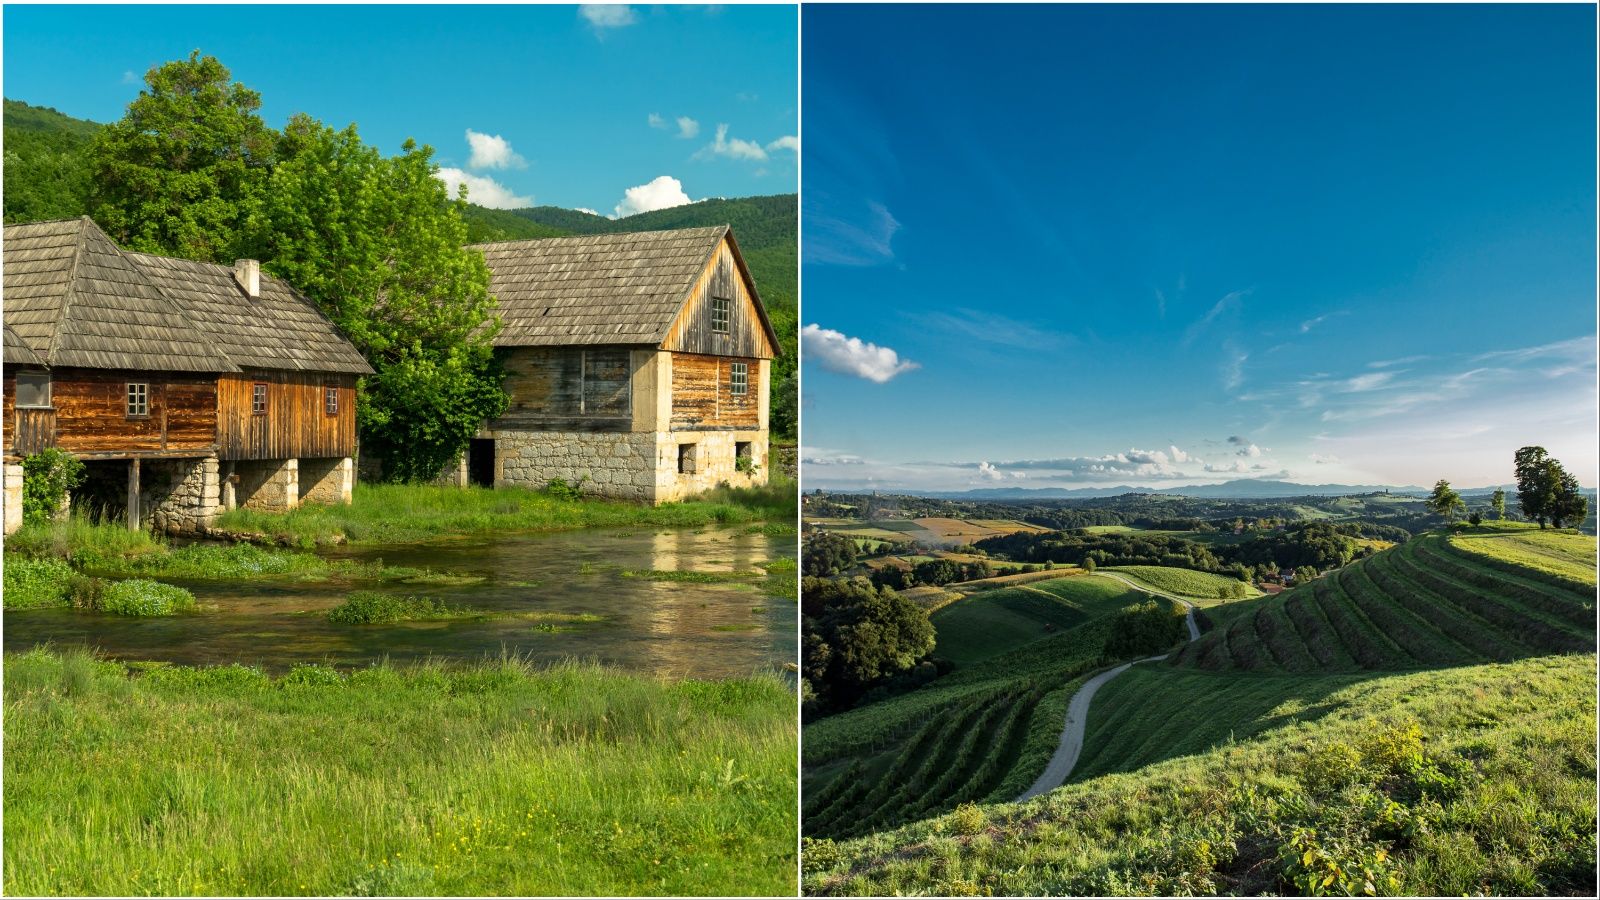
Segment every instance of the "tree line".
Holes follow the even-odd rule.
[[[1530,445],[1516,451],[1513,460],[1516,481],[1518,505],[1523,518],[1536,522],[1542,530],[1548,523],[1551,527],[1576,526],[1583,522],[1588,512],[1588,502],[1575,475],[1569,472],[1542,447]],[[1482,513],[1468,512],[1466,502],[1447,480],[1439,478],[1426,502],[1429,511],[1451,524],[1464,514],[1473,526],[1482,523]],[[1495,520],[1507,520],[1506,491],[1498,487],[1490,497],[1488,506]]]

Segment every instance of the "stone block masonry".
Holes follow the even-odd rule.
[[[218,459],[214,457],[171,460],[146,460],[141,465],[140,522],[158,532],[173,534],[202,534],[213,522],[221,507]]]
[[[583,491],[600,496],[658,503],[677,501],[723,484],[744,487],[766,484],[768,471],[766,435],[758,431],[637,432],[607,433],[498,430],[494,433],[496,465],[495,484],[543,489],[556,477]],[[740,471],[738,460],[741,451],[751,459],[747,471]]]
[[[5,463],[3,479],[3,509],[5,534],[12,534],[21,527],[23,519],[23,466],[19,463]]]
[[[234,472],[238,479],[236,497],[240,506],[265,512],[286,512],[297,507],[300,500],[298,459],[242,461],[234,463]]]
[[[355,466],[352,458],[342,458],[300,459],[298,476],[300,489],[299,501],[327,504],[347,504],[351,503],[355,474]]]

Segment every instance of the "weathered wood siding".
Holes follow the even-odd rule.
[[[695,286],[688,301],[661,345],[662,349],[695,354],[769,359],[775,357],[775,351],[762,325],[754,300],[741,275],[730,244],[725,239]],[[713,332],[712,310],[714,298],[729,298],[729,325],[726,335]]]
[[[632,364],[630,347],[551,348],[524,347],[504,351],[501,358],[508,374],[503,386],[511,399],[506,413],[490,427],[520,430],[627,432],[632,428]]]
[[[15,409],[15,380],[8,371],[4,383],[4,445],[7,455],[25,455],[52,445],[76,454],[113,456],[208,451],[216,444],[216,384],[213,377],[194,374],[58,368],[52,371],[51,409]],[[125,388],[129,382],[148,383],[148,416],[128,417]]]
[[[219,457],[224,460],[245,460],[342,457],[354,455],[356,447],[355,396],[355,375],[264,371],[248,371],[241,374],[225,374],[217,382],[217,440]],[[267,384],[267,401],[265,414],[253,414],[253,386],[258,383]],[[338,391],[338,414],[327,415],[324,389],[330,385]]]
[[[671,425],[674,430],[749,430],[759,428],[760,367],[757,359],[681,353],[674,353],[672,359],[672,412]],[[733,395],[731,376],[732,364],[741,362],[748,365],[748,388],[743,395]]]

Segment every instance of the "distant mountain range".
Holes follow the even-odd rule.
[[[934,492],[896,491],[892,492],[944,499],[1000,500],[1063,499],[1088,499],[1133,494],[1148,494],[1182,496],[1206,499],[1273,499],[1312,496],[1341,496],[1376,493],[1386,493],[1403,496],[1427,496],[1432,490],[1418,486],[1322,484],[1311,485],[1271,480],[1238,479],[1224,483],[1161,488],[1127,486],[1072,488],[1035,488],[1013,487],[975,489],[961,492]],[[1458,490],[1464,496],[1490,495],[1497,487],[1491,486]],[[1515,495],[1515,485],[1500,485],[1511,497]],[[1586,489],[1584,493],[1593,494],[1592,490]]]

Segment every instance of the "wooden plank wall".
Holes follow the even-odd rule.
[[[629,347],[559,348],[523,347],[503,351],[501,359],[508,375],[503,385],[510,398],[507,412],[490,427],[526,430],[623,432],[631,430],[631,355]]]
[[[217,438],[219,457],[224,460],[244,460],[345,457],[354,455],[356,447],[355,375],[267,371],[222,375],[217,382]],[[253,385],[267,383],[267,413],[259,416],[252,413]],[[325,414],[324,387],[332,385],[339,391],[338,415]]]
[[[53,445],[77,454],[118,454],[168,451],[205,450],[215,445],[215,382],[211,376],[193,374],[59,368],[52,371],[51,396],[53,411],[15,409],[15,383],[9,372],[4,382],[5,449],[8,453],[25,454]],[[126,386],[129,381],[149,383],[149,416],[130,419],[126,413]],[[26,435],[22,416],[27,416],[35,434]],[[15,444],[20,438],[27,446]]]
[[[715,257],[702,276],[661,346],[667,350],[708,355],[773,358],[774,349],[761,324],[753,297],[740,274],[730,244],[724,239]],[[711,300],[716,297],[731,298],[728,334],[717,334],[712,331]]]
[[[672,429],[677,430],[751,430],[759,427],[759,364],[756,358],[740,359],[720,356],[674,353],[672,359]],[[744,361],[748,366],[748,389],[742,397],[733,395],[731,385],[731,364]]]

